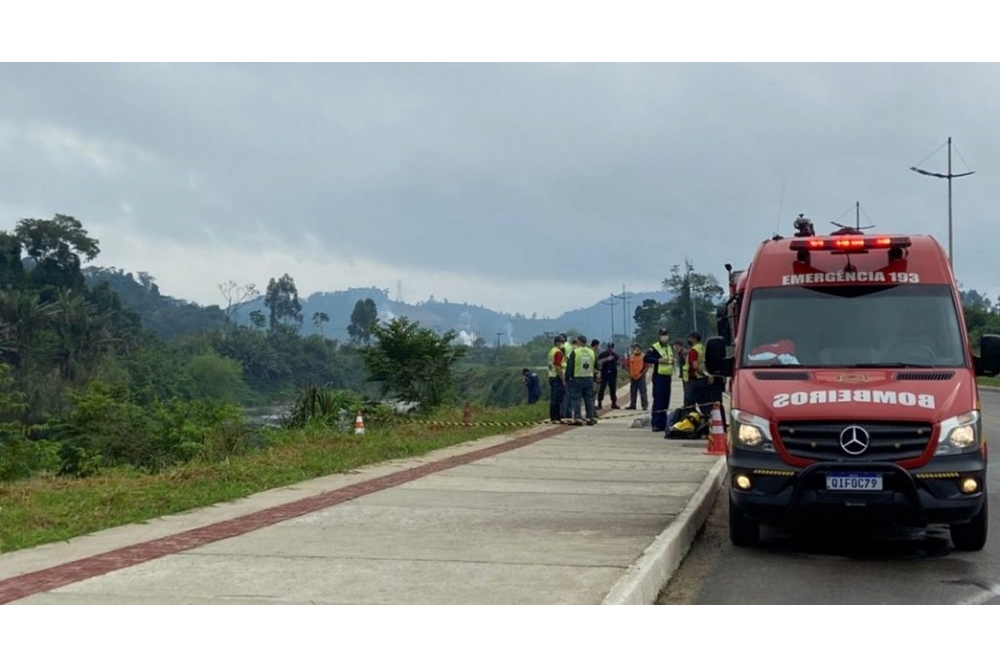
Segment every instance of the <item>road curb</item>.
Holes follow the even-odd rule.
[[[1000,393],[1000,387],[996,387],[984,385],[978,385],[979,391],[985,391],[989,392]]]
[[[708,516],[726,474],[726,457],[720,457],[710,470],[706,478],[683,510],[628,569],[625,575],[614,585],[601,604],[653,604],[680,564]]]

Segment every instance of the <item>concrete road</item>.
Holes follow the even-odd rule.
[[[720,493],[702,535],[658,601],[662,604],[1000,604],[1000,467],[993,460],[987,476],[991,507],[990,536],[985,549],[979,552],[953,551],[946,526],[932,526],[924,530],[884,530],[868,536],[841,532],[809,537],[795,536],[764,528],[760,547],[750,549],[734,547],[729,541],[726,491]],[[995,457],[1000,440],[1000,393],[983,391],[982,402],[986,432]]]
[[[258,494],[247,499],[0,556],[0,600],[20,604],[598,604],[628,581],[634,565],[669,528],[687,524],[687,507],[708,479],[721,481],[720,457],[705,455],[705,443],[669,441],[645,428],[630,428],[637,414],[623,412],[592,427],[537,426],[519,435],[489,437],[433,452],[419,458],[385,462],[348,475],[334,475]],[[686,550],[694,530],[679,532]],[[675,388],[675,404],[680,401],[680,386]]]

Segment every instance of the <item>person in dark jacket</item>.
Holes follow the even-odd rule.
[[[618,367],[620,363],[620,358],[615,352],[613,343],[607,343],[605,349],[598,358],[597,362],[600,374],[600,383],[598,392],[597,409],[602,409],[603,400],[606,388],[610,390],[611,409],[620,409],[617,403],[617,379]]]
[[[534,404],[541,398],[541,390],[540,381],[538,375],[527,368],[522,369],[522,377],[527,389],[527,400],[528,404]]]

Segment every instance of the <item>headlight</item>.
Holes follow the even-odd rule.
[[[971,412],[944,420],[940,425],[940,435],[935,455],[950,455],[966,453],[976,450],[980,444],[980,419],[979,410]]]
[[[770,434],[770,425],[768,421],[760,417],[741,410],[735,409],[731,411],[733,428],[733,444],[737,447],[750,450],[771,452],[775,451]]]

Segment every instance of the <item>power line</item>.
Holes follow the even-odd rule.
[[[918,167],[922,164],[928,160],[932,157],[950,142],[946,141],[921,161],[914,165]]]
[[[844,217],[846,215],[851,212],[855,210],[855,206],[853,204],[852,206],[848,208],[848,209],[838,216],[832,219],[835,221],[838,221]]]
[[[959,156],[965,166],[966,170],[972,172],[971,168],[968,164],[964,159],[957,146],[957,145],[953,144],[954,149],[955,151]]]

